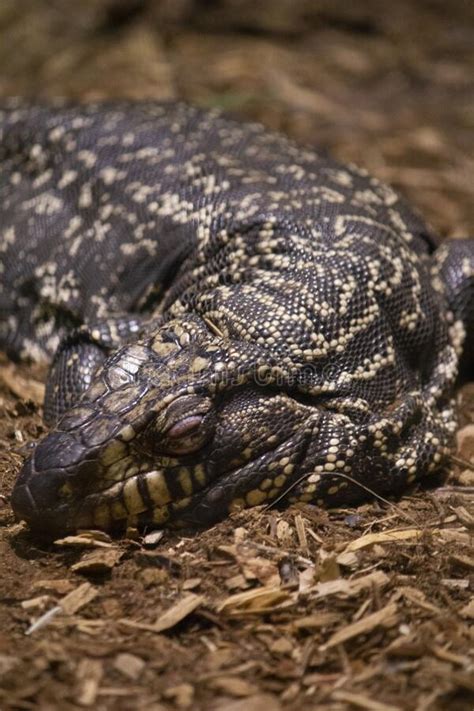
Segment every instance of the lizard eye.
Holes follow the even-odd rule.
[[[197,432],[204,418],[202,415],[191,415],[172,425],[169,430],[165,433],[168,438],[174,440],[178,440],[189,436]]]
[[[211,401],[206,398],[194,396],[183,396],[171,404],[168,410],[164,427],[162,426],[159,444],[159,449],[170,454],[187,454],[197,451],[209,440],[214,428],[214,415],[211,408]]]
[[[205,443],[209,437],[209,428],[205,426],[203,415],[190,415],[172,425],[164,434],[162,446],[168,452],[174,454],[186,454],[194,452],[200,449]]]

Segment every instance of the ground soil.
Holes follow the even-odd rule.
[[[121,541],[93,535],[49,545],[30,536],[24,525],[13,520],[8,501],[16,473],[30,443],[45,431],[41,418],[41,381],[45,373],[28,366],[13,366],[4,358],[0,363],[0,709],[164,710],[273,711],[280,709],[470,710],[474,707],[473,604],[474,473],[467,460],[474,457],[474,384],[465,386],[459,393],[460,425],[456,457],[441,488],[411,492],[399,502],[372,502],[354,510],[325,511],[308,506],[281,512],[250,509],[204,532],[165,532],[159,541],[131,532]],[[474,227],[474,5],[469,2],[309,2],[290,0],[163,0],[84,0],[79,4],[64,0],[4,0],[0,6],[0,95],[18,94],[43,98],[58,94],[87,100],[114,96],[171,98],[179,96],[205,106],[217,105],[279,129],[304,142],[322,145],[342,159],[355,161],[403,191],[443,237],[465,235]]]

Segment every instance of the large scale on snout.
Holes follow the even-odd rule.
[[[54,430],[38,445],[20,473],[11,501],[15,512],[34,528],[53,533],[86,526],[106,528],[186,523],[205,525],[240,507],[298,500],[324,505],[355,503],[372,491],[393,494],[443,466],[456,424],[452,398],[461,360],[467,365],[472,353],[474,302],[474,241],[462,240],[438,248],[422,220],[388,187],[353,166],[345,166],[260,127],[180,104],[124,103],[83,106],[33,106],[13,103],[0,110],[0,345],[14,357],[51,361],[44,414]]]

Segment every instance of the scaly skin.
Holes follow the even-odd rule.
[[[145,103],[78,107],[11,106],[1,111],[0,251],[3,266],[0,299],[0,341],[13,356],[52,360],[44,413],[55,429],[38,445],[20,473],[11,501],[15,512],[33,527],[53,534],[90,526],[106,529],[177,524],[206,525],[243,506],[274,502],[304,501],[329,506],[357,503],[373,491],[391,495],[443,467],[456,424],[452,398],[473,305],[474,243],[468,240],[433,255],[433,240],[421,219],[389,188],[353,166],[344,166],[258,127],[178,104]]]

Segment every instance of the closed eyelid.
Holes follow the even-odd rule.
[[[177,439],[188,435],[196,431],[204,419],[202,415],[190,415],[172,425],[166,432],[166,436],[172,439]]]

